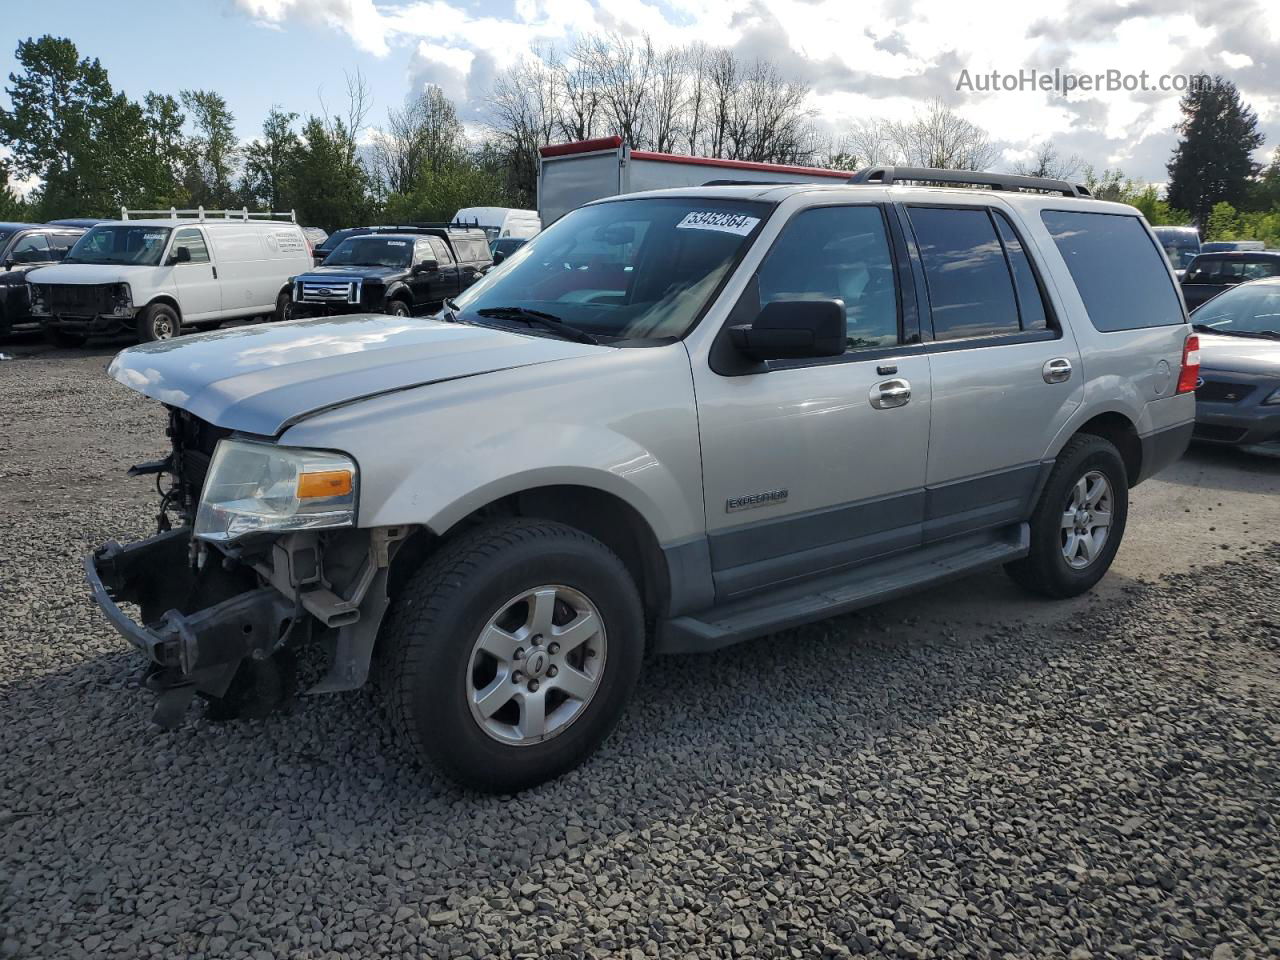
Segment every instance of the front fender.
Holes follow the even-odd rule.
[[[585,356],[501,370],[364,400],[307,420],[285,431],[281,443],[341,450],[355,457],[360,469],[360,527],[419,524],[441,533],[474,510],[510,494],[550,485],[579,485],[613,494],[634,507],[649,524],[659,543],[669,543],[705,532],[697,422],[688,356],[681,343],[646,349],[601,349]]]

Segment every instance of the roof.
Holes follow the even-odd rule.
[[[27,223],[19,222],[0,222],[0,229],[6,232],[10,232],[19,230],[28,229],[44,226],[44,224]]]
[[[678,187],[614,196],[592,201],[593,204],[622,201],[645,197],[676,197],[763,201],[777,203],[799,194],[821,194],[834,197],[841,196],[866,200],[944,202],[966,199],[990,203],[1004,201],[1016,207],[1026,206],[1036,209],[1058,209],[1138,215],[1136,208],[1121,203],[1043,193],[956,187],[863,184],[785,183],[760,183],[703,187]]]

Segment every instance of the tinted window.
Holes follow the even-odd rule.
[[[51,253],[54,259],[59,260],[63,258],[78,239],[81,234],[57,234],[50,237]]]
[[[186,247],[190,253],[190,262],[195,263],[209,263],[209,253],[201,230],[187,228],[179,230],[174,237],[173,248],[174,253],[180,247]]]
[[[810,209],[797,214],[786,225],[758,272],[761,306],[781,300],[839,299],[844,302],[848,345],[851,349],[895,345],[899,342],[898,304],[893,264],[881,209],[874,206],[847,206]]]
[[[453,258],[446,244],[441,239],[434,238],[429,238],[429,242],[434,252],[439,265],[447,265],[453,263]]]
[[[46,262],[51,259],[49,244],[47,236],[43,234],[29,234],[18,239],[9,255],[15,263],[29,263]]]
[[[1002,246],[986,209],[954,209],[911,207],[910,217],[922,258],[930,300],[934,334],[937,341],[1013,333],[1020,331],[1017,301]]]
[[[1250,280],[1274,276],[1279,272],[1277,268],[1278,264],[1275,262],[1250,262],[1243,265],[1243,276],[1246,280]]]
[[[383,237],[375,235],[361,235],[345,239],[324,261],[324,266],[379,266],[392,268],[409,266],[413,248],[413,241],[402,237]]]
[[[1137,216],[1045,210],[1042,218],[1067,266],[1095,329],[1106,332],[1175,324],[1184,322],[1183,307],[1174,288],[1167,262]]]
[[[1186,272],[1184,278],[1184,282],[1211,282],[1221,269],[1223,261],[1219,258],[1201,256],[1196,258]]]
[[[1013,227],[1004,214],[998,211],[992,211],[1014,281],[1022,330],[1038,330],[1048,328],[1047,309],[1031,263]]]

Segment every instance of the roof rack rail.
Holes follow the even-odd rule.
[[[804,181],[753,180],[749,179],[712,179],[700,184],[705,187],[718,186],[768,186],[798,185]]]
[[[1031,191],[1061,194],[1070,197],[1092,198],[1092,194],[1086,186],[1059,179],[1053,178],[923,167],[909,167],[884,165],[866,168],[853,174],[847,182],[853,184],[891,185],[898,181],[910,181],[987,187],[998,191]]]
[[[283,220],[297,223],[294,209],[287,212],[250,212],[247,207],[239,209],[207,210],[202,206],[192,209],[181,209],[173,207],[155,210],[132,210],[122,205],[121,210],[121,219],[126,221],[132,219],[193,219],[200,220],[213,219],[242,220],[246,221],[255,220]]]

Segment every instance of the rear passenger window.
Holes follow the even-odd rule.
[[[1175,289],[1166,260],[1138,217],[1118,214],[1046,210],[1040,215],[1068,268],[1094,327],[1100,331],[1109,332],[1184,323],[1183,307]]]
[[[1001,243],[986,209],[910,207],[909,214],[922,259],[930,301],[934,335],[938,341],[1017,333],[1020,329],[1017,300]]]
[[[1043,330],[1049,327],[1047,310],[1031,262],[1011,224],[1003,213],[993,210],[992,215],[997,227],[1014,281],[1022,330]]]
[[[779,300],[837,299],[844,302],[848,349],[896,346],[899,342],[898,305],[894,269],[881,208],[868,205],[818,208],[800,212],[788,222],[758,272],[760,306]]]

